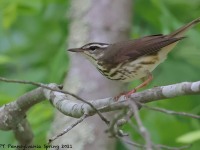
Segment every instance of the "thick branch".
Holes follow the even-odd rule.
[[[131,96],[131,100],[136,101],[134,102],[146,103],[154,101],[177,97],[179,96],[195,94],[200,94],[200,81],[196,82],[185,82],[172,85],[157,87],[147,90],[141,92],[133,93]],[[48,89],[44,89],[45,94],[46,98],[50,100],[52,103],[59,111],[68,116],[76,117],[78,118],[82,116],[83,114],[94,115],[95,113],[94,109],[93,109],[87,104],[83,103],[79,103],[75,101],[70,101],[68,97],[65,95],[61,93],[47,90]],[[128,106],[127,99],[126,101],[124,96],[121,96],[117,102],[115,100],[113,97],[102,99],[89,101],[92,105],[102,112],[107,112],[120,109]]]
[[[59,111],[68,116],[76,117],[78,118],[86,114],[89,115],[93,115],[97,113],[97,110],[103,112],[108,112],[120,109],[125,108],[130,105],[128,103],[124,96],[120,97],[117,103],[113,97],[102,99],[89,101],[93,107],[87,103],[82,103],[75,101],[71,101],[67,96],[65,92],[61,93],[62,90],[58,92],[57,88],[58,86],[54,84],[48,84],[48,88],[44,87],[40,87],[34,90],[27,93],[20,97],[15,101],[1,107],[0,110],[0,129],[5,130],[13,130],[19,142],[23,144],[30,144],[32,141],[33,134],[25,118],[25,114],[27,110],[33,106],[33,105],[42,101],[46,98],[50,100],[50,101]],[[166,86],[158,87],[132,94],[130,100],[141,103],[146,103],[163,99],[186,95],[196,94],[200,94],[200,81],[196,82],[185,82]],[[27,139],[23,139],[24,133],[29,135]],[[200,117],[196,117],[197,119]],[[96,109],[92,108],[95,107]]]
[[[44,94],[43,93],[42,88],[38,88],[25,94],[17,99],[17,100],[5,105],[0,108],[0,129],[3,130],[13,130],[14,134],[20,145],[31,145],[33,141],[33,133],[31,128],[27,120],[26,119],[26,111],[33,106],[33,105],[42,101],[45,100]]]
[[[166,86],[156,87],[148,90],[142,91],[144,92],[139,92],[132,95],[131,98],[139,102],[144,103],[152,102],[153,101],[165,99],[177,97],[179,96],[190,95],[200,94],[200,81],[196,81],[198,82],[184,82],[171,85]]]
[[[21,118],[18,116],[22,116],[21,119],[25,116],[25,112],[31,107],[35,104],[40,102],[46,98],[49,99],[52,104],[65,115],[74,117],[78,118],[85,114],[92,115],[97,112],[89,105],[85,103],[80,103],[76,101],[72,101],[63,93],[57,92],[54,84],[49,84],[49,89],[43,88],[38,88],[32,91],[27,93],[19,98],[15,101],[1,107],[0,110],[0,120],[2,120],[0,123],[0,128],[3,130],[7,130],[11,129],[16,126],[16,122],[8,119],[10,114],[13,117]],[[131,94],[131,99],[136,102],[145,103],[154,101],[161,100],[168,98],[173,98],[179,96],[195,94],[200,94],[200,81],[196,82],[185,82],[167,86],[157,87],[151,89],[136,93]],[[116,103],[115,99],[113,97],[102,99],[89,101],[93,106],[102,112],[107,112],[120,109],[128,106],[127,100],[123,99],[126,97],[122,96]],[[16,120],[14,121],[19,121],[20,119]]]
[[[45,98],[43,93],[42,88],[38,88],[32,91],[28,92],[17,99],[17,100],[10,103],[2,106],[0,109],[0,129],[2,130],[6,130],[15,129],[18,124],[24,119],[26,111],[29,109],[34,105],[44,100],[45,100]]]

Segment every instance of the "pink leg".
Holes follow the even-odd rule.
[[[144,81],[142,82],[144,83],[142,83],[138,86],[134,89],[137,90],[144,87],[148,85],[153,78],[152,74],[150,73],[148,73],[148,78]]]
[[[152,74],[149,72],[148,71],[148,76],[146,77],[149,77],[145,80],[139,85],[135,88],[130,91],[126,92],[124,92],[115,97],[115,100],[118,100],[120,96],[121,97],[123,95],[125,95],[126,98],[129,98],[131,94],[135,93],[138,89],[142,88],[148,85],[153,78]]]

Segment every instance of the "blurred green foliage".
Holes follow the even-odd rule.
[[[68,64],[68,58],[66,54],[66,41],[68,33],[67,30],[68,22],[67,15],[67,10],[69,5],[67,0],[0,0],[0,76],[7,77],[5,78],[27,80],[38,82],[47,83],[55,82],[56,83],[62,83]],[[35,137],[35,143],[40,144],[46,143],[46,134],[50,127],[54,110],[48,102],[44,102],[35,106],[28,112],[27,117],[33,129]],[[36,87],[29,85],[24,85],[5,83],[0,82],[0,104],[2,105],[14,100],[22,94]],[[0,141],[3,143],[16,143],[12,133],[0,131]]]
[[[50,82],[62,83],[68,64],[68,58],[66,54],[66,41],[68,33],[67,29],[69,22],[67,18],[69,6],[69,0],[0,0],[0,75],[7,78],[27,80],[45,83],[52,83]],[[145,35],[161,33],[169,33],[184,24],[200,16],[200,0],[170,0],[166,1],[162,0],[135,0],[133,13],[134,15],[133,23],[132,38],[137,38]],[[167,60],[162,64],[153,72],[154,76],[154,80],[149,87],[171,84],[186,81],[193,81],[200,80],[200,41],[200,24],[186,34],[189,38],[182,40],[175,49],[170,54]],[[184,117],[168,115],[152,111],[143,108],[140,112],[144,124],[150,132],[152,140],[156,143],[160,143],[172,146],[179,146],[188,143],[184,142],[188,137],[193,145],[190,149],[193,150],[200,149],[199,135],[200,121],[193,119]],[[48,102],[44,102],[33,107],[27,115],[34,132],[36,144],[44,144],[46,140],[46,135],[50,127],[54,110]],[[199,96],[185,96],[178,98],[152,103],[147,105],[171,109],[177,111],[184,111],[200,115],[200,107]],[[34,88],[33,86],[12,84],[8,83],[0,83],[0,104],[2,105],[14,100],[25,92]],[[0,131],[0,139],[1,143],[16,143],[14,138],[12,132],[6,132]],[[125,125],[124,130],[129,131],[134,140],[138,142],[144,142],[138,134],[130,125]],[[117,149],[125,149],[121,145]]]

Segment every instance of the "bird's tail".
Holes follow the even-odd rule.
[[[196,19],[182,27],[170,34],[168,35],[171,37],[180,38],[178,37],[183,37],[185,32],[191,28],[195,25],[199,23],[200,23],[200,17]]]

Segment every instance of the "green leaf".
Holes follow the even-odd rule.
[[[190,144],[195,142],[199,140],[200,140],[200,130],[195,131],[191,132],[190,132],[183,135],[179,137],[178,137],[176,141],[181,143]]]

